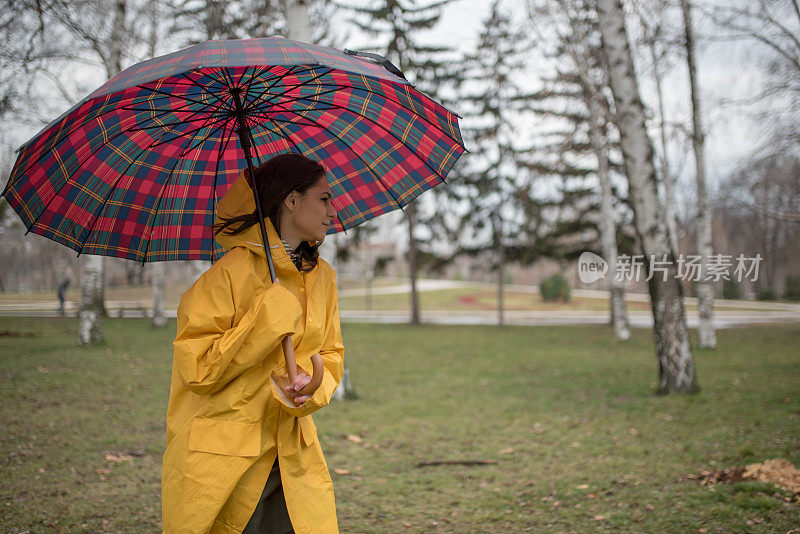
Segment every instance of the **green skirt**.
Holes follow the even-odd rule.
[[[278,458],[276,458],[255,510],[252,515],[242,534],[290,534],[294,532],[291,524],[281,483]]]

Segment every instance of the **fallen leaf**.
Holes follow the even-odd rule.
[[[500,449],[499,454],[509,454],[515,451],[514,450],[513,448],[505,448],[501,450]]]
[[[584,483],[576,486],[576,489],[588,489],[589,485]]]
[[[639,434],[638,430],[635,428],[631,427],[628,431],[631,435],[636,436]]]
[[[650,504],[646,504],[645,507],[648,511],[653,511],[655,509],[654,505]]]
[[[579,447],[581,446],[580,442],[573,442],[572,444],[571,442],[571,447]]]
[[[557,500],[550,506],[553,508],[561,507],[562,506],[562,502],[561,500]]]
[[[605,516],[603,515],[594,515],[592,519],[595,520],[600,521],[605,519]]]
[[[363,441],[361,437],[357,435],[354,435],[350,434],[352,435],[347,435],[347,439],[354,442],[359,443]]]
[[[336,474],[343,475],[350,474],[350,471],[346,469],[334,469],[334,471]]]
[[[111,453],[105,455],[105,459],[108,461],[119,462],[131,460],[133,459],[133,456],[128,455],[120,453],[117,454]]]

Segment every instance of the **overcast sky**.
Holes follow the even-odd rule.
[[[724,43],[711,44],[700,41],[699,73],[707,132],[707,155],[709,178],[712,188],[717,181],[733,169],[738,161],[748,155],[759,138],[759,128],[748,116],[743,107],[720,106],[719,102],[725,97],[750,95],[758,88],[760,81],[759,72],[750,62],[752,45]],[[444,8],[441,26],[427,36],[426,41],[459,46],[464,52],[473,48],[480,28],[489,11],[490,3],[485,0],[457,0]],[[688,123],[689,106],[685,65],[677,63],[665,82],[666,104],[668,119]],[[0,134],[0,141],[15,148],[36,133],[42,125],[29,126],[7,123]],[[687,152],[676,144],[671,153],[677,168],[683,161],[685,189],[690,185],[692,165]],[[644,101],[652,107],[656,103],[651,74],[640,70],[641,90]],[[103,79],[89,71],[82,73],[72,69],[64,75],[84,80],[87,92],[103,83]],[[356,49],[366,47],[371,41],[354,30],[345,46]],[[40,110],[44,116],[53,119],[67,108],[58,102],[54,107]],[[539,75],[534,67],[521,74],[521,78],[533,85],[539,84]],[[506,5],[515,6],[518,19],[522,18],[521,1],[507,1]]]

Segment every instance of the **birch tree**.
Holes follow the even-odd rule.
[[[697,198],[697,210],[696,251],[701,258],[699,279],[696,284],[696,291],[699,303],[699,346],[710,348],[716,348],[716,337],[713,322],[714,290],[713,284],[707,279],[708,265],[712,252],[712,216],[707,193],[705,159],[705,135],[702,122],[701,102],[699,92],[695,55],[694,32],[692,26],[692,15],[689,0],[681,0],[681,5],[684,25],[686,56],[689,78],[692,109],[692,138],[695,163]]]
[[[535,93],[536,112],[566,122],[570,127],[560,135],[557,127],[550,131],[557,140],[538,149],[546,154],[556,152],[560,159],[569,159],[570,164],[554,165],[549,169],[544,161],[538,162],[537,172],[553,175],[561,182],[580,179],[582,188],[592,195],[593,202],[578,214],[597,220],[602,256],[609,265],[610,313],[611,323],[618,338],[624,340],[630,338],[630,332],[622,282],[616,275],[617,248],[616,198],[612,189],[611,176],[613,171],[620,171],[620,163],[612,164],[611,151],[619,162],[620,156],[618,143],[612,139],[618,137],[610,118],[613,103],[610,99],[600,45],[600,38],[595,11],[582,0],[551,0],[529,3],[529,12],[536,45],[555,67],[557,72],[552,79],[546,78],[545,90]],[[579,253],[594,247],[595,238],[592,242],[574,241],[580,246]],[[577,233],[584,227],[574,223],[571,228]],[[595,200],[599,191],[599,202]]]
[[[659,367],[658,394],[699,391],[686,321],[682,288],[678,279],[674,256],[667,232],[663,212],[658,198],[655,168],[653,160],[654,151],[646,130],[644,107],[641,100],[625,23],[625,14],[620,0],[597,0],[597,11],[603,49],[606,55],[608,76],[616,107],[616,118],[629,184],[630,201],[634,214],[634,222],[644,256],[653,316],[656,355]]]

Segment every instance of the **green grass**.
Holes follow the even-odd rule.
[[[314,416],[330,469],[349,469],[349,474],[333,474],[341,532],[587,532],[591,531],[672,532],[785,532],[800,525],[800,504],[783,502],[788,494],[764,483],[744,482],[706,487],[683,477],[706,469],[783,457],[800,467],[800,353],[797,347],[800,324],[720,330],[718,350],[694,350],[701,393],[654,397],[657,376],[651,331],[637,328],[627,344],[616,340],[608,327],[459,327],[344,324],[347,357],[359,400],[334,403]],[[105,324],[106,345],[88,348],[75,346],[76,319],[1,318],[0,339],[1,447],[5,458],[0,495],[4,532],[157,532],[160,528],[160,469],[175,323],[154,331],[146,319],[108,319]],[[421,461],[490,460],[488,465],[415,466]],[[118,463],[106,459],[106,454],[131,457]]]
[[[497,290],[492,288],[464,287],[460,288],[425,291],[419,293],[420,305],[423,310],[491,311],[497,309]],[[506,311],[522,311],[527,310],[550,311],[562,310],[581,311],[607,311],[609,307],[608,298],[572,297],[568,303],[561,301],[547,302],[538,294],[515,291],[504,291],[504,306]],[[410,296],[406,293],[399,294],[377,295],[372,297],[371,305],[373,310],[410,310]],[[344,310],[367,310],[366,297],[361,296],[340,297],[340,308]],[[627,303],[629,311],[647,311],[651,308],[649,302],[630,301]]]

